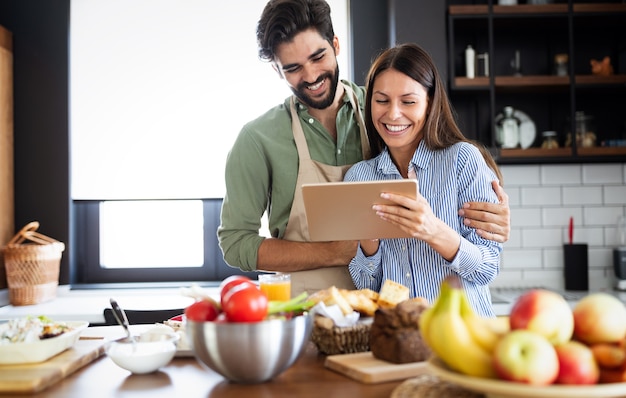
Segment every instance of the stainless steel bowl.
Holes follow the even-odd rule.
[[[287,369],[299,358],[310,339],[313,320],[312,315],[303,315],[289,320],[275,319],[252,323],[202,322],[195,322],[187,320],[185,327],[190,347],[198,361],[206,367],[218,373],[230,381],[246,384],[261,383],[272,379]]]

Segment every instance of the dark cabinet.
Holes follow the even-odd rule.
[[[626,160],[626,4],[621,2],[587,3],[572,0],[538,5],[528,4],[498,5],[496,0],[469,3],[449,0],[447,11],[448,47],[448,90],[464,133],[492,148],[499,163],[612,162]],[[514,107],[521,119],[520,148],[504,148],[500,145],[497,124],[506,106]],[[470,45],[476,53],[475,77],[467,78],[465,50]],[[554,131],[560,148],[542,148],[542,132]],[[594,73],[592,63],[600,70],[606,56],[613,73]],[[576,141],[576,136],[577,127],[580,132]]]

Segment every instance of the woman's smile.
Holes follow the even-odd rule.
[[[384,124],[385,127],[388,132],[393,135],[396,134],[401,134],[405,132],[411,125],[409,124],[398,125],[396,124]]]

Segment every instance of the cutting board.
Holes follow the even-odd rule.
[[[371,351],[358,353],[335,355],[328,355],[325,361],[325,367],[331,369],[363,383],[379,383],[410,378],[415,377],[422,374],[429,373],[426,361],[401,364],[397,364],[378,359],[374,357]]]
[[[7,393],[32,393],[41,391],[98,358],[104,353],[106,340],[102,338],[80,338],[72,347],[44,362],[31,364],[0,365],[0,394]]]

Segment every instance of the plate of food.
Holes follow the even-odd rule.
[[[34,363],[43,362],[73,346],[79,338],[81,332],[90,324],[86,321],[54,321],[44,316],[12,319],[0,325],[0,365]]]
[[[473,377],[461,374],[448,368],[440,358],[432,357],[428,360],[428,364],[430,371],[441,379],[455,384],[470,390],[485,394],[487,398],[524,398],[528,397],[557,398],[609,398],[624,397],[626,393],[626,383],[609,383],[590,385],[560,385],[538,386],[501,380]]]

